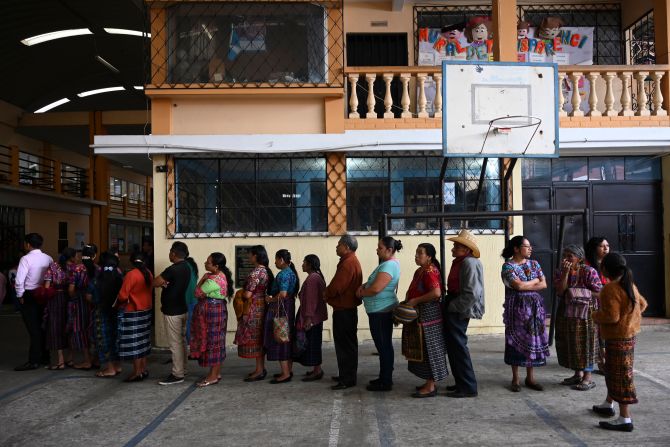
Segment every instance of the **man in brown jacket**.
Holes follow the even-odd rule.
[[[356,291],[362,284],[362,272],[360,263],[355,254],[358,247],[357,239],[350,235],[343,235],[336,246],[336,252],[340,259],[334,276],[324,293],[324,300],[333,307],[332,319],[333,323],[333,335],[339,372],[338,376],[332,378],[338,383],[330,388],[334,390],[340,390],[355,386],[357,378],[358,354],[357,325],[358,321],[357,308],[362,302],[356,297]]]

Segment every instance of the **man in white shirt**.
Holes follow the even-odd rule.
[[[38,368],[41,363],[48,363],[49,355],[45,348],[45,339],[42,327],[42,320],[44,312],[44,305],[37,303],[33,295],[33,291],[43,284],[45,271],[53,261],[51,257],[41,251],[43,240],[42,236],[36,233],[30,233],[25,236],[24,243],[26,254],[21,258],[17,271],[15,286],[17,297],[21,307],[21,313],[30,337],[29,359],[27,363],[16,367],[14,371],[24,371]]]

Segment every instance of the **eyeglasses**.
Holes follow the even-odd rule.
[[[532,245],[521,245],[520,248],[531,248],[532,250]]]

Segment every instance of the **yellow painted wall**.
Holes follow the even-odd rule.
[[[279,98],[233,97],[222,96],[215,98],[187,98],[177,97],[172,99],[172,134],[202,135],[229,134],[253,134],[274,133],[278,134],[295,133],[321,133],[325,131],[324,120],[324,103],[322,98],[286,97]]]
[[[68,242],[69,246],[74,248],[75,242],[75,233],[78,232],[84,233],[84,242],[87,242],[89,237],[89,216],[79,214],[63,213],[31,209],[25,209],[25,229],[26,233],[36,232],[42,235],[44,239],[44,244],[42,250],[56,259],[58,254],[58,222],[68,222]]]

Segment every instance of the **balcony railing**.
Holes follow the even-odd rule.
[[[668,117],[668,99],[662,96],[662,80],[667,75],[670,65],[646,65],[638,66],[559,66],[559,117],[590,117],[594,121],[603,121],[607,117]],[[374,125],[374,120],[386,123],[394,119],[407,124],[407,119],[414,119],[427,125],[418,124],[414,127],[439,127],[443,110],[441,67],[349,67],[344,70],[348,83],[348,108],[349,128],[390,127],[395,126]],[[360,119],[361,125],[354,125]]]
[[[109,213],[110,217],[121,217],[133,219],[148,220],[153,219],[153,210],[151,202],[129,199],[128,197],[110,196],[109,203]]]

